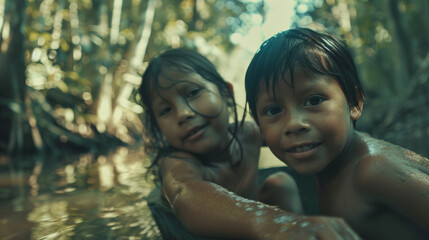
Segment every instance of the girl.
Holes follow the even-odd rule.
[[[342,220],[329,218],[301,216],[282,211],[280,209],[300,213],[302,209],[296,185],[290,176],[283,173],[278,173],[271,176],[259,188],[257,180],[259,151],[263,140],[256,125],[249,122],[238,123],[236,105],[231,87],[225,82],[211,62],[196,52],[183,49],[173,49],[164,52],[150,62],[143,76],[139,90],[145,115],[145,149],[153,156],[152,169],[159,167],[159,179],[161,183],[162,195],[169,204],[177,217],[187,230],[202,236],[217,237],[239,237],[247,239],[261,238],[268,239],[283,239],[293,233],[306,237],[313,236],[325,236],[330,239],[340,236],[355,236]],[[261,201],[272,206],[265,205],[255,200]],[[231,118],[234,122],[229,124]]]

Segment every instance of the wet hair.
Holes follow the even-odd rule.
[[[250,113],[257,123],[259,123],[256,110],[256,105],[258,98],[258,92],[260,84],[263,81],[268,89],[269,84],[272,80],[272,90],[273,94],[280,77],[285,80],[285,74],[290,73],[291,87],[294,88],[294,68],[299,67],[316,74],[327,75],[337,80],[343,91],[350,107],[356,107],[360,110],[359,100],[364,98],[364,93],[360,81],[357,69],[347,45],[333,34],[317,32],[307,28],[295,28],[278,33],[263,43],[255,54],[247,70],[245,78],[246,100],[249,107]],[[354,128],[356,124],[354,120],[353,124]]]
[[[236,134],[239,124],[235,100],[233,96],[232,90],[227,83],[218,72],[216,68],[212,62],[202,55],[195,51],[182,48],[177,48],[164,51],[159,55],[151,60],[142,77],[142,82],[138,90],[143,108],[143,117],[144,133],[143,135],[145,151],[152,160],[148,168],[150,172],[155,173],[155,182],[163,180],[158,168],[160,158],[168,156],[178,150],[173,148],[166,139],[158,125],[156,120],[151,100],[151,94],[159,93],[159,89],[166,88],[159,85],[159,76],[165,77],[163,71],[166,68],[172,68],[183,73],[197,73],[206,80],[216,85],[224,99],[228,98],[232,101],[227,101],[228,107],[228,111],[233,114],[235,124],[229,130],[233,137],[232,139],[236,139]],[[170,81],[174,81],[174,79],[169,78]]]

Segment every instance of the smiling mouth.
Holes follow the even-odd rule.
[[[313,144],[309,144],[297,147],[292,148],[287,150],[287,152],[294,153],[296,153],[308,151],[317,147],[322,143],[315,143]]]
[[[199,132],[207,126],[208,125],[202,125],[200,126],[199,126],[195,128],[194,128],[190,131],[188,133],[184,138],[185,140],[189,140],[195,138],[195,135],[198,135]]]

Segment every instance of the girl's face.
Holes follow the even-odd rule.
[[[262,134],[267,144],[275,156],[301,174],[316,174],[324,169],[345,150],[345,146],[351,139],[353,132],[352,120],[357,120],[361,113],[358,109],[349,107],[344,94],[338,82],[331,77],[306,73],[300,68],[296,68],[294,75],[294,90],[290,86],[290,79],[280,79],[275,87],[275,99],[272,93],[272,85],[267,90],[265,83],[261,82],[258,90],[257,113]]]
[[[184,73],[172,68],[164,68],[158,79],[159,88],[154,91],[152,83],[152,91],[151,98],[153,106],[154,115],[159,127],[169,143],[175,148],[196,154],[202,155],[214,153],[223,149],[227,145],[229,140],[228,127],[229,116],[226,101],[219,91],[217,86],[203,78],[199,74],[191,72]]]

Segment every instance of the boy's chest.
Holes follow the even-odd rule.
[[[365,201],[364,197],[356,190],[352,181],[350,178],[345,178],[341,179],[338,179],[327,185],[322,188],[318,188],[318,198],[319,208],[322,214],[341,217],[345,219],[353,225],[358,224],[364,222],[373,215],[376,214],[376,209],[372,205]]]
[[[354,219],[359,218],[361,214],[370,210],[366,208],[366,204],[360,199],[360,196],[349,190],[344,190],[336,189],[334,190],[319,192],[318,197],[319,207],[322,214],[326,214],[334,216],[339,216],[343,217],[347,219]]]
[[[318,195],[319,207],[321,214],[326,215],[340,217],[344,218],[350,225],[355,230],[365,239],[428,239],[423,237],[425,233],[404,217],[388,208],[382,206],[378,204],[368,202],[365,197],[359,194],[352,184],[348,183],[346,179],[341,183],[333,184],[327,188],[318,190]]]

